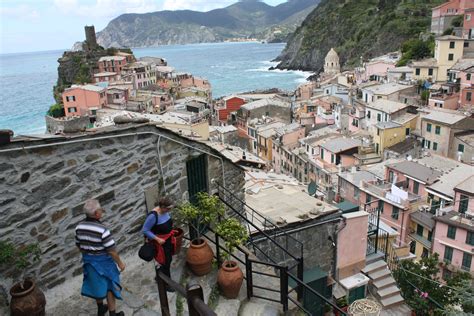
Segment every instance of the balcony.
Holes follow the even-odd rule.
[[[362,190],[366,191],[380,198],[388,200],[392,203],[401,207],[405,209],[410,207],[412,203],[421,200],[421,197],[410,192],[405,191],[402,187],[406,185],[405,181],[399,182],[395,184],[395,187],[392,186],[392,183],[384,181],[378,180],[372,181],[362,181]]]

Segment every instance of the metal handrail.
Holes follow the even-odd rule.
[[[227,205],[230,209],[236,213],[246,222],[248,226],[252,226],[257,232],[265,237],[272,242],[275,246],[283,251],[287,255],[295,260],[300,259],[288,251],[288,250],[273,239],[268,233],[261,229],[245,216],[236,210],[235,210],[234,206],[229,203],[226,199],[219,195],[219,197],[223,203]],[[217,187],[224,190],[240,203],[245,207],[252,211],[252,217],[255,214],[261,217],[266,221],[273,223],[267,219],[261,214],[249,206],[243,201],[237,197],[231,192],[220,184],[216,182]],[[284,235],[285,237],[290,238],[297,244],[299,245],[299,249],[301,253],[300,257],[302,257],[303,245],[302,243],[290,235],[286,234],[277,226],[273,224],[274,228],[272,228],[272,231],[277,230],[281,231],[280,233]]]

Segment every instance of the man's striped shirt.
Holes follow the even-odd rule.
[[[102,224],[97,219],[86,218],[85,221],[79,223],[75,230],[76,238],[76,245],[80,248],[81,252],[98,255],[108,253],[106,252],[115,249],[115,242],[109,230]]]

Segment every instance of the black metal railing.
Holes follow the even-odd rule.
[[[186,298],[189,314],[191,316],[217,316],[217,314],[208,306],[204,303],[204,299],[202,287],[198,284],[189,284],[185,287],[174,281],[165,274],[157,267],[155,267],[155,272],[156,274],[155,279],[158,287],[158,291],[160,300],[161,312],[162,316],[171,316],[167,294],[167,287],[175,290],[179,294]]]
[[[334,302],[312,288],[303,281],[304,264],[303,257],[303,244],[257,211],[252,208],[230,191],[218,183],[214,183],[218,186],[218,195],[220,199],[228,208],[227,216],[238,218],[245,225],[246,225],[250,234],[248,245],[255,253],[251,253],[242,247],[237,248],[240,252],[244,254],[244,262],[233,253],[232,257],[245,264],[246,272],[244,277],[246,281],[248,299],[254,297],[262,299],[281,303],[284,311],[288,311],[290,301],[301,311],[311,316],[311,312],[303,306],[302,300],[304,295],[316,297],[332,307],[334,311],[338,311],[342,315],[347,315]],[[278,278],[280,285],[279,289],[271,288],[260,285],[254,284],[253,274],[258,274],[272,278]],[[219,241],[219,236],[215,233],[215,241],[211,241],[216,245],[216,257],[218,262],[221,262],[220,258],[220,249],[224,249]],[[273,245],[272,254],[268,253],[259,246],[262,240]],[[275,274],[257,271],[253,268],[257,265],[273,268]],[[273,293],[273,297],[262,296],[255,294],[255,288]],[[286,259],[291,259],[278,262],[275,258],[275,249],[280,251]],[[289,285],[290,278],[295,283],[295,287],[290,290]],[[251,257],[258,256],[259,253],[263,255],[264,261]],[[282,244],[276,240],[283,235],[285,242]],[[295,249],[290,250],[289,243],[297,250],[295,255]],[[279,293],[279,300],[275,299],[275,293]],[[253,239],[252,236],[259,236]],[[291,272],[296,269],[296,273]]]

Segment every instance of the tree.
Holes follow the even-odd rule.
[[[56,103],[56,104],[51,105],[47,113],[47,115],[55,118],[63,117],[65,114],[63,106],[60,104]]]
[[[438,254],[436,253],[432,256],[423,258],[418,262],[407,260],[401,261],[398,268],[394,274],[403,296],[408,305],[416,311],[417,315],[432,315],[429,313],[437,312],[436,314],[450,306],[460,305],[462,302],[457,289],[463,285],[466,281],[471,282],[470,273],[460,272],[453,273],[451,278],[446,281],[446,286],[442,285],[439,279],[440,270],[439,267]]]

